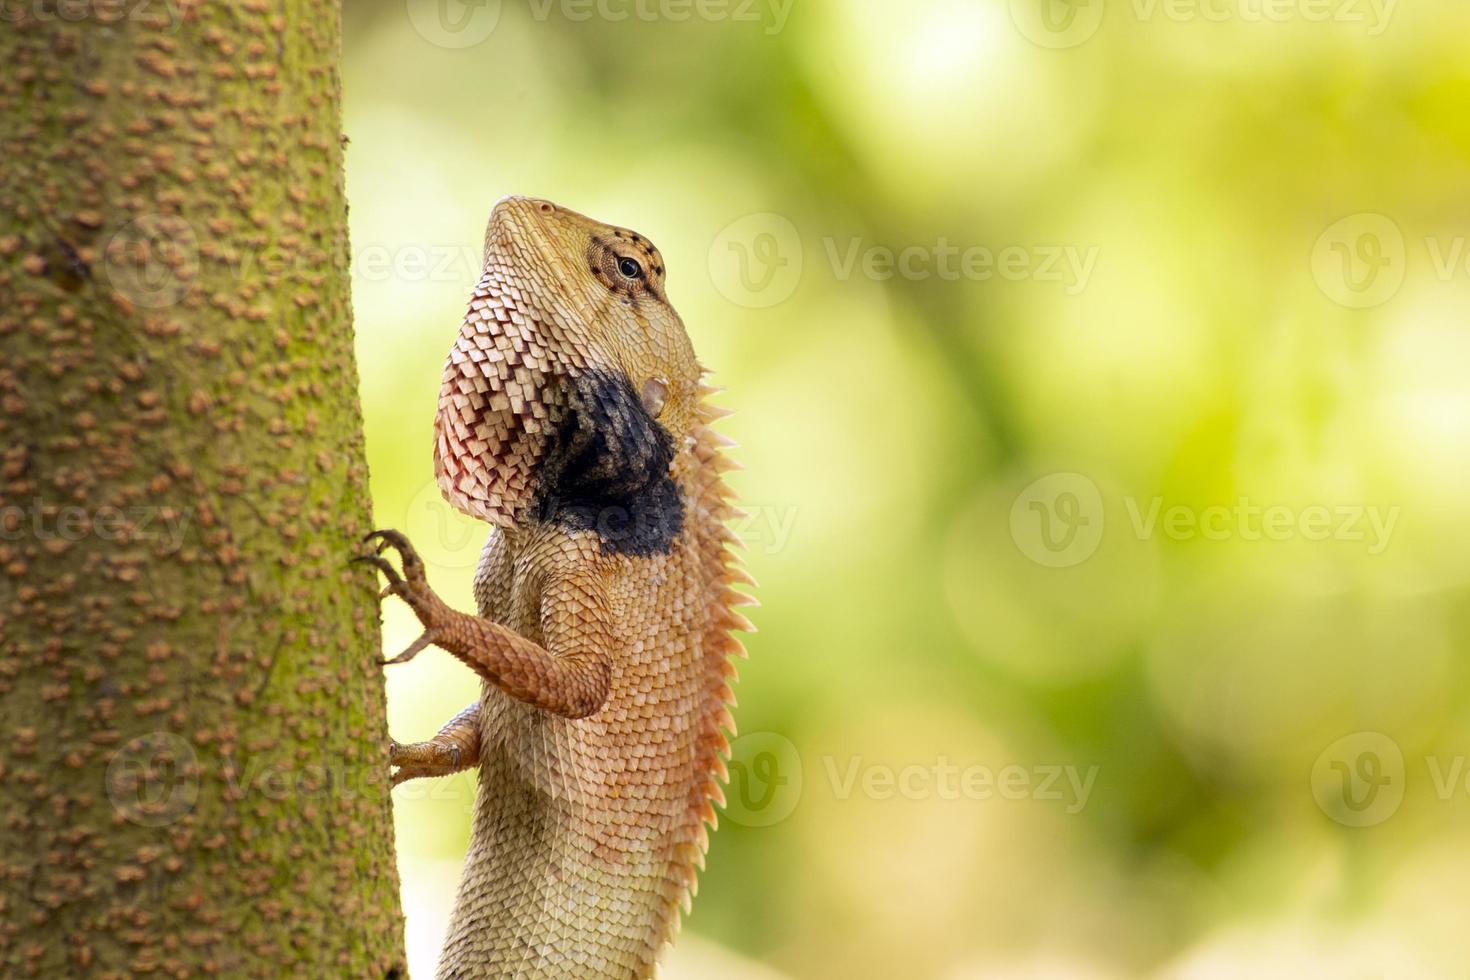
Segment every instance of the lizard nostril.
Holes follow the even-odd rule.
[[[539,210],[543,213],[549,214],[555,211],[554,205],[546,201],[542,201],[538,203]]]

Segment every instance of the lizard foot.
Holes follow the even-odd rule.
[[[445,734],[441,732],[440,736],[426,742],[405,745],[389,738],[389,762],[391,766],[390,789],[410,779],[448,775],[467,767],[463,759],[463,748],[459,743],[445,742]],[[459,717],[450,723],[458,722]]]
[[[399,785],[403,782],[421,775],[428,775],[413,765],[409,758],[408,748],[394,739],[389,738],[390,789]]]
[[[359,556],[353,560],[368,564],[379,570],[389,583],[380,594],[380,599],[392,595],[402,598],[416,614],[425,630],[403,653],[382,662],[387,665],[406,663],[427,647],[436,643],[438,625],[449,609],[434,593],[428,584],[423,561],[406,537],[394,529],[375,530],[364,537],[364,542],[377,542],[372,554]],[[391,546],[398,551],[402,568],[402,574],[382,553]]]

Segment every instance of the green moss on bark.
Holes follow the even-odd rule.
[[[384,708],[373,575],[346,562],[370,524],[352,342],[340,131],[339,12],[334,4],[262,0],[233,3],[35,3],[8,6],[0,46],[0,430],[0,976],[401,976],[402,932],[386,780]]]

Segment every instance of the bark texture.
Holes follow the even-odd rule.
[[[339,107],[339,12],[335,4],[285,0],[202,3],[183,0],[9,0],[0,7],[0,560],[0,976],[230,976],[390,977],[403,975],[402,929],[387,790],[386,736],[373,573],[345,563],[370,525],[352,343]]]

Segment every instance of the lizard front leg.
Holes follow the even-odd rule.
[[[581,719],[598,711],[607,698],[612,674],[606,651],[608,641],[606,601],[597,582],[584,576],[558,576],[546,584],[542,602],[542,626],[547,646],[540,645],[499,624],[452,609],[434,594],[428,585],[422,561],[401,532],[380,529],[367,537],[378,542],[376,553],[360,558],[381,570],[390,583],[383,594],[403,597],[418,617],[425,631],[401,654],[386,663],[406,663],[431,644],[446,650],[512,697],[559,716]],[[402,575],[380,554],[387,546],[396,549],[401,557]]]
[[[412,778],[446,776],[478,765],[480,737],[480,703],[476,701],[445,724],[432,739],[405,745],[390,740],[390,764],[399,768],[392,775],[392,787]]]

